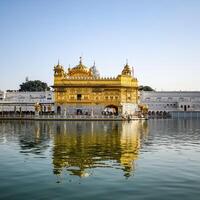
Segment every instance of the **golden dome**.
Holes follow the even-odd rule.
[[[92,77],[93,75],[92,71],[88,68],[82,64],[82,57],[80,57],[80,59],[79,64],[71,69],[69,67],[67,75],[69,76],[84,77]]]
[[[54,65],[54,68],[63,68],[63,66],[59,64],[59,59],[57,65]]]
[[[54,66],[54,75],[56,76],[60,76],[64,75],[64,71],[63,66],[59,64],[59,60],[58,59],[58,64]]]

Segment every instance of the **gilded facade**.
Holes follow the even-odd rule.
[[[58,63],[54,68],[54,86],[53,84],[55,98],[55,102],[56,112],[62,114],[68,115],[79,114],[87,115],[114,114],[134,114],[137,109],[138,105],[138,83],[137,79],[133,75],[133,71],[127,62],[121,73],[116,77],[101,77],[98,72],[94,63],[93,67],[89,68],[84,65],[81,58],[80,59],[79,64],[75,67],[64,70],[64,67]]]

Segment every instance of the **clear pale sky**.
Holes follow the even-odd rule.
[[[158,90],[200,90],[200,0],[0,0],[0,90],[13,89],[18,89],[19,84],[24,81],[26,76],[31,80],[43,80],[52,86],[53,80],[53,67],[59,58],[60,62],[65,68],[72,67],[78,64],[80,55],[83,57],[83,63],[87,66],[92,66],[94,59],[102,76],[115,76],[120,73],[127,59],[135,70],[135,75],[138,79],[140,85],[149,85]]]

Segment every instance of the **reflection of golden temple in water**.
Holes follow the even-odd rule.
[[[56,128],[54,137],[53,158],[54,174],[58,175],[62,173],[65,169],[72,175],[76,175],[80,177],[86,176],[90,174],[90,170],[98,167],[119,169],[124,171],[124,176],[129,177],[134,170],[134,162],[138,157],[139,152],[141,144],[141,140],[144,138],[148,131],[146,121],[134,121],[130,123],[114,122],[78,122],[56,123],[55,126]]]
[[[19,142],[21,148],[20,153],[32,153],[38,155],[43,154],[48,147],[49,149],[49,142],[53,140],[53,150],[52,161],[54,170],[54,174],[59,175],[65,171],[65,170],[72,175],[76,175],[80,177],[89,175],[91,171],[96,172],[92,170],[98,167],[105,168],[110,168],[123,171],[124,176],[128,177],[135,171],[134,162],[138,157],[141,146],[148,133],[147,121],[118,122],[114,121],[106,122],[95,122],[81,121],[79,122],[23,122],[8,122],[0,123],[1,131],[6,132],[5,127],[9,127],[9,133],[13,138],[13,134],[19,130],[20,133]],[[5,140],[9,140],[9,135],[5,134]]]

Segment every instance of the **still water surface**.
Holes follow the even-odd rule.
[[[100,199],[121,199],[180,200],[200,200],[200,120],[148,120],[150,121],[116,122],[42,122],[26,121],[22,122],[16,121],[0,121],[0,199],[17,199],[21,200],[26,199]]]

